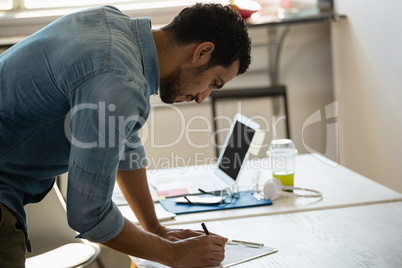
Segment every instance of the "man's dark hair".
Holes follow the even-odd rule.
[[[184,9],[174,18],[172,22],[163,28],[169,36],[171,36],[178,45],[187,45],[193,43],[200,43],[209,41],[214,43],[215,47],[212,53],[208,68],[220,65],[226,68],[232,65],[235,61],[239,60],[240,64],[238,74],[244,73],[249,67],[251,60],[251,41],[248,34],[247,25],[237,11],[229,7],[218,4],[202,4],[198,3],[193,6]]]

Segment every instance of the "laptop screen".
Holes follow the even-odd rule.
[[[236,180],[246,156],[252,140],[255,133],[255,130],[238,121],[236,121],[231,135],[228,140],[228,143],[224,149],[224,151],[219,163],[219,168],[234,180]]]

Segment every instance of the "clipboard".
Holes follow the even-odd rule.
[[[225,247],[225,258],[222,263],[220,267],[225,267],[223,268],[229,267],[245,262],[265,256],[271,254],[276,253],[278,250],[275,248],[265,246],[262,244],[251,242],[236,240],[229,240]]]
[[[275,248],[264,246],[263,244],[251,242],[236,240],[229,240],[225,247],[225,258],[222,262],[220,266],[215,268],[224,268],[229,267],[245,262],[252,260],[271,254],[276,253],[278,250]],[[170,268],[170,267],[159,263],[138,258],[138,265],[143,266],[149,268]]]
[[[177,204],[175,201],[176,198],[168,198],[164,200],[160,200],[160,204],[164,207],[164,209],[172,213],[177,214],[183,214],[190,213],[211,211],[218,210],[231,209],[251,207],[268,205],[272,205],[272,201],[269,199],[258,199],[252,195],[254,194],[250,192],[241,192],[239,199],[234,199],[231,203],[227,204],[209,205],[203,205],[181,204]]]

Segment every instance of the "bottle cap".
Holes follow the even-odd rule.
[[[271,141],[267,154],[269,157],[269,152],[279,154],[277,153],[289,155],[297,154],[297,150],[295,147],[295,145],[292,140],[288,139],[275,139]]]

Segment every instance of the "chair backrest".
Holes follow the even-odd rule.
[[[75,238],[76,232],[68,226],[65,205],[65,203],[56,184],[55,184],[53,188],[41,202],[36,204],[29,204],[25,206],[28,219],[28,233],[32,246],[32,253],[27,253],[27,257],[38,255],[68,243],[76,243],[81,241]]]

